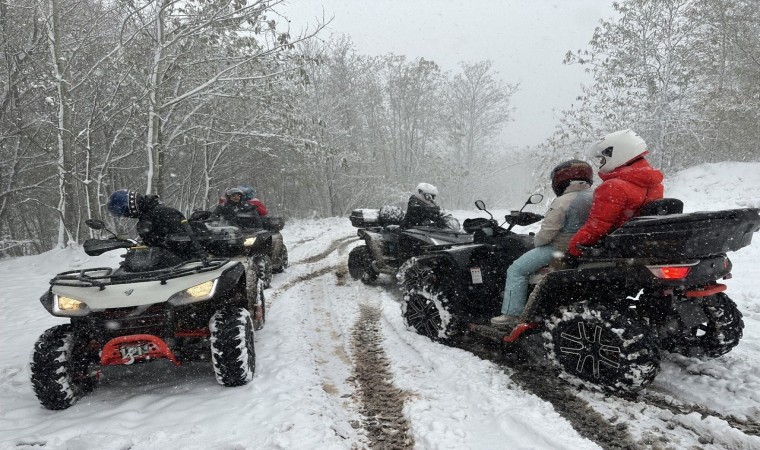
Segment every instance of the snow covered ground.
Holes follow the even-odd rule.
[[[402,405],[404,431],[419,449],[470,449],[527,448],[583,449],[600,447],[580,432],[552,404],[519,384],[511,369],[460,349],[443,346],[405,329],[400,313],[399,293],[389,278],[382,277],[377,286],[366,286],[349,278],[344,269],[348,251],[359,242],[347,218],[290,221],[283,231],[290,252],[291,268],[275,277],[267,293],[268,315],[266,327],[256,334],[257,369],[253,381],[244,387],[226,388],[216,384],[210,364],[196,363],[176,368],[167,362],[107,368],[98,388],[66,411],[48,411],[39,405],[29,382],[28,357],[36,339],[45,329],[65,321],[48,315],[38,301],[53,274],[69,269],[117,264],[119,255],[87,256],[78,249],[55,250],[41,255],[0,262],[0,321],[0,349],[0,449],[345,449],[370,447],[372,430],[366,417],[371,396],[357,379],[376,369],[380,384],[392,385],[396,391],[390,398]],[[666,354],[661,374],[639,399],[626,399],[583,391],[574,392],[608,423],[625,430],[643,448],[760,448],[760,292],[753,286],[760,272],[760,236],[756,236],[752,245],[729,256],[735,265],[728,292],[744,314],[744,339],[734,351],[712,361]],[[683,199],[688,211],[760,206],[760,163],[722,163],[698,166],[666,179],[666,195]],[[385,354],[379,365],[363,356],[357,342],[375,339]],[[480,215],[475,211],[459,211],[460,219]]]

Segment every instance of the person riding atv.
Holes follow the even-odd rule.
[[[434,186],[428,183],[419,183],[416,188],[414,193],[410,196],[404,218],[401,224],[401,228],[409,228],[422,226],[426,226],[442,228],[448,228],[449,226],[445,219],[440,207],[436,204],[435,199],[438,194],[438,189]]]
[[[204,251],[190,241],[179,243],[175,241],[168,241],[167,237],[171,235],[184,235],[189,236],[194,234],[183,214],[177,210],[161,203],[158,195],[142,194],[132,190],[122,189],[112,192],[107,202],[107,208],[111,215],[117,218],[133,218],[138,219],[136,230],[144,244],[151,247],[161,247],[166,248],[181,257],[187,259],[200,257]]]
[[[400,268],[398,277],[403,290],[402,315],[409,328],[434,340],[446,342],[467,334],[501,343],[504,350],[524,349],[536,351],[520,344],[527,335],[537,335],[542,339],[547,357],[567,378],[605,390],[635,392],[653,381],[660,369],[660,351],[665,350],[689,356],[717,357],[731,351],[742,339],[742,315],[737,306],[724,292],[728,287],[719,280],[731,278],[732,263],[725,253],[749,246],[753,234],[760,229],[760,209],[752,208],[682,214],[684,204],[678,199],[661,199],[650,202],[633,218],[605,237],[594,248],[586,248],[576,264],[532,276],[529,282],[532,289],[518,325],[508,330],[492,326],[490,319],[502,304],[498,292],[504,285],[506,268],[533,247],[534,235],[511,232],[513,226],[524,226],[540,221],[541,216],[519,210],[504,217],[510,227],[503,228],[493,219],[467,219],[463,227],[474,234],[473,245],[436,249],[409,260]],[[483,202],[477,201],[477,208],[485,210]],[[537,203],[531,198],[526,204]]]
[[[195,211],[194,216],[203,222],[208,230],[213,234],[223,234],[231,236],[242,235],[247,244],[246,248],[249,256],[254,260],[257,267],[259,278],[262,282],[264,288],[270,287],[273,274],[283,272],[288,266],[288,253],[280,231],[284,226],[284,218],[267,215],[263,218],[259,216],[257,207],[245,200],[245,193],[242,188],[229,188],[225,193],[225,203],[216,206],[212,212],[202,211]],[[214,255],[226,255],[227,249],[218,241],[207,250]]]
[[[160,204],[156,196],[138,194],[134,191],[120,190],[110,196],[107,209],[116,217],[137,218],[142,243],[118,238],[101,220],[89,219],[85,222],[91,229],[107,231],[112,237],[107,239],[89,239],[84,242],[84,252],[93,257],[112,250],[127,249],[124,258],[117,268],[99,267],[80,269],[59,273],[50,282],[50,287],[40,298],[43,307],[53,316],[69,319],[69,323],[54,326],[45,331],[35,343],[30,362],[30,377],[35,394],[45,408],[59,410],[67,408],[95,388],[105,366],[143,363],[166,358],[176,366],[193,361],[210,361],[218,383],[224,386],[240,386],[252,381],[255,368],[254,332],[264,326],[265,307],[255,268],[246,255],[215,257],[207,254],[201,242],[207,245],[219,236],[198,232],[204,224],[190,223],[177,210]],[[246,248],[242,239],[237,247]]]
[[[217,206],[212,212],[212,220],[216,220],[223,219],[233,224],[242,228],[262,228],[262,221],[256,208],[243,199],[244,193],[242,189],[237,187],[228,189],[225,193],[226,198],[226,202]]]
[[[352,211],[350,219],[353,226],[359,228],[357,233],[367,244],[355,247],[349,254],[348,264],[349,274],[355,279],[359,279],[365,283],[373,283],[381,273],[395,275],[399,267],[410,257],[421,254],[425,248],[442,245],[451,245],[471,242],[473,237],[462,230],[457,219],[443,211],[434,201],[439,192],[436,187],[427,183],[420,183],[410,198],[406,215],[400,207],[388,205],[378,209],[357,209]]]
[[[501,314],[491,319],[493,325],[501,327],[513,327],[517,325],[526,303],[528,294],[528,280],[530,275],[551,262],[555,258],[564,256],[569,240],[586,221],[591,206],[592,196],[590,188],[593,182],[593,170],[589,164],[583,161],[573,159],[557,165],[550,174],[553,192],[558,196],[551,204],[539,230],[534,239],[534,248],[523,254],[508,267]]]

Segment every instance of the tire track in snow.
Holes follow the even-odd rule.
[[[715,448],[741,448],[742,436],[758,436],[760,424],[752,421],[743,421],[731,416],[724,416],[702,405],[667,400],[666,395],[645,390],[637,394],[605,394],[601,402],[593,396],[596,392],[589,391],[591,397],[587,399],[581,391],[574,393],[575,386],[561,379],[557,370],[541,362],[538,357],[532,354],[519,353],[533,348],[526,345],[513,354],[504,352],[495,345],[472,339],[455,342],[456,346],[511,370],[510,375],[513,380],[528,391],[551,403],[559,414],[566,418],[580,434],[606,449],[668,448],[685,438],[691,440],[694,444],[711,445]],[[646,429],[636,440],[629,431],[628,417],[636,418],[630,414],[642,413],[648,407],[669,412],[673,418],[658,418],[663,426]],[[736,433],[732,436],[715,433],[715,429],[700,423],[707,417],[723,420]],[[700,421],[681,420],[694,412],[702,416]],[[608,419],[595,408],[614,411]],[[652,417],[660,414],[649,412],[647,416]]]
[[[644,448],[635,442],[623,423],[613,425],[586,402],[570,391],[570,386],[561,381],[554,371],[537,365],[535,361],[529,361],[519,355],[505,354],[499,347],[479,339],[461,339],[451,343],[456,347],[463,349],[492,362],[506,369],[512,380],[525,390],[552,404],[556,412],[568,421],[579,434],[607,450],[637,449]]]
[[[336,276],[340,279],[347,273],[346,265],[346,261],[323,267],[315,271],[301,275],[290,280],[281,286],[273,289],[271,296],[275,297],[288,290],[300,283],[308,281],[331,272],[336,272]],[[355,242],[358,238],[352,240],[353,236],[349,236],[342,238],[336,239],[329,245],[327,249],[319,254],[291,264],[291,266],[300,264],[317,262],[324,259],[335,251],[342,252],[349,246]]]
[[[730,415],[727,416],[714,411],[703,405],[692,403],[683,403],[677,400],[668,400],[665,395],[654,392],[650,390],[646,390],[641,393],[634,400],[642,401],[651,406],[669,411],[675,415],[688,415],[694,413],[699,414],[703,419],[708,416],[725,421],[731,427],[747,435],[760,437],[760,423],[758,422],[749,420],[745,421]]]
[[[355,384],[356,389],[355,403],[363,417],[363,423],[351,425],[365,430],[369,448],[392,449],[414,449],[414,440],[410,432],[410,426],[403,413],[404,393],[392,384],[392,375],[388,369],[389,362],[382,347],[382,334],[380,322],[380,309],[361,304],[359,317],[351,333],[352,356],[349,363],[352,367],[353,376],[346,380]],[[335,285],[344,286],[348,274],[345,260],[339,263],[325,266],[317,270],[292,279],[282,286],[276,289],[273,297],[300,284],[333,272],[336,277]],[[325,258],[332,252],[342,252],[356,241],[343,238],[333,242],[327,251],[321,253],[319,259],[310,258],[312,263]],[[328,381],[323,387],[329,395],[334,385]],[[320,287],[313,290],[318,298]],[[340,354],[336,353],[337,357],[345,363]],[[319,308],[314,303],[315,315]]]
[[[327,257],[328,255],[341,248],[344,248],[354,242],[360,239],[356,236],[349,236],[341,238],[335,240],[322,252],[318,254],[295,262],[290,265],[297,265],[317,262]]]
[[[360,305],[360,315],[353,332],[355,377],[362,400],[361,411],[365,418],[364,428],[370,441],[370,448],[410,449],[414,448],[414,440],[410,433],[409,424],[403,413],[404,393],[392,384],[393,377],[388,368],[390,363],[386,356],[382,347],[382,333],[380,323],[381,312],[378,308],[366,305]]]

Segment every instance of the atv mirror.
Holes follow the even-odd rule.
[[[543,200],[544,196],[541,194],[534,194],[532,195],[531,195],[526,203],[527,204],[537,204],[541,202]]]
[[[102,220],[96,219],[87,219],[86,221],[85,219],[85,224],[90,228],[94,230],[102,230],[106,228],[106,224]]]
[[[492,220],[493,218],[493,217],[491,213],[486,209],[485,203],[481,200],[477,200],[476,202],[475,200],[475,204],[478,209],[484,211],[489,214]]]

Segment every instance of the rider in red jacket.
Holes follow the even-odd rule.
[[[592,146],[589,151],[590,155],[600,160],[599,175],[603,182],[594,193],[591,209],[586,223],[570,240],[568,252],[575,257],[580,256],[582,252],[577,245],[591,246],[636,215],[642,206],[650,201],[663,198],[664,189],[662,184],[663,174],[658,170],[650,166],[644,157],[648,152],[645,141],[631,130],[623,130],[609,134]]]
[[[256,197],[256,192],[254,188],[249,185],[241,185],[239,189],[242,189],[244,194],[243,199],[256,208],[259,216],[263,217],[267,215],[268,211],[266,207],[263,202]]]

